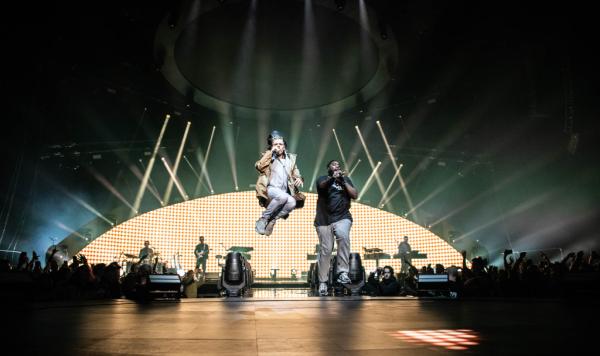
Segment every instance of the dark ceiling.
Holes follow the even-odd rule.
[[[592,129],[586,121],[595,114],[593,88],[597,74],[595,68],[597,57],[591,47],[594,39],[593,26],[586,9],[563,5],[500,3],[492,5],[473,1],[436,2],[432,1],[374,1],[367,1],[394,34],[398,42],[400,62],[393,82],[376,98],[371,101],[371,110],[376,113],[394,107],[392,115],[434,99],[447,115],[430,115],[426,126],[429,132],[447,129],[447,118],[463,114],[478,104],[488,101],[498,115],[486,114],[485,127],[474,126],[470,135],[484,137],[483,144],[487,143],[491,132],[498,135],[498,130],[510,130],[526,116],[540,121],[536,129],[560,133],[564,127],[566,91],[571,86],[571,103],[576,106],[575,129],[584,135]],[[85,126],[77,128],[76,119],[65,112],[65,103],[73,91],[89,94],[115,89],[120,97],[131,95],[131,102],[141,101],[165,111],[186,109],[189,100],[172,89],[156,69],[154,42],[157,28],[173,7],[187,2],[158,1],[149,3],[141,1],[83,3],[68,1],[57,4],[44,4],[34,8],[18,8],[8,24],[7,46],[10,50],[7,87],[16,99],[17,108],[14,114],[32,120],[52,122],[52,125],[36,123],[28,131],[42,130],[45,143],[85,139]],[[216,31],[211,38],[210,28],[227,18],[228,5],[235,14],[236,7],[226,2],[214,11],[214,17],[203,15],[209,24],[199,32],[204,37],[190,45],[193,56],[180,59],[180,66],[190,74],[192,82],[212,93],[231,99],[236,93],[219,91],[219,85],[231,79],[229,71],[220,77],[209,71],[216,66],[234,68],[230,56],[235,48],[231,45],[238,21],[221,24],[230,32]],[[328,13],[323,19],[322,31],[336,35],[318,36],[327,40],[320,48],[349,42],[347,20]],[[320,75],[311,92],[309,102],[318,102],[320,96],[334,95],[324,88],[340,78],[335,63],[341,59],[334,57],[324,66],[316,69]],[[260,38],[261,51],[278,41],[289,42],[296,33],[283,29],[280,34],[264,30]],[[293,42],[284,54],[285,46],[278,46],[277,58],[298,57],[298,42]],[[301,63],[277,61],[282,73]],[[290,99],[290,93],[285,92],[274,98],[276,106]],[[291,10],[287,10],[277,19],[282,27]],[[349,85],[350,90],[365,81],[358,76]],[[222,59],[214,57],[214,51],[224,50]],[[185,43],[185,35],[178,45],[178,54]],[[262,86],[275,86],[267,80]],[[218,47],[221,39],[228,46]],[[241,97],[248,97],[252,91],[247,91]],[[112,124],[124,124],[120,118]],[[189,58],[198,58],[199,62],[191,62]],[[203,108],[192,108],[201,114]]]
[[[319,106],[336,101],[355,93],[369,81],[377,67],[377,48],[356,22],[332,9],[321,6],[314,6],[311,20],[314,24],[309,33],[305,27],[304,6],[302,2],[259,2],[254,10],[254,22],[248,25],[248,2],[227,3],[198,17],[184,29],[175,45],[175,60],[184,76],[197,88],[221,100],[243,106],[268,109],[293,109]],[[309,72],[311,76],[310,90],[302,90],[301,84]],[[362,36],[368,37],[364,44],[356,40]],[[310,41],[304,41],[304,36],[310,34]]]

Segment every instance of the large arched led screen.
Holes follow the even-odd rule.
[[[151,246],[159,255],[162,263],[167,263],[169,267],[174,267],[174,257],[178,253],[181,267],[185,270],[193,269],[195,265],[194,249],[201,234],[210,248],[207,269],[208,273],[221,271],[219,265],[230,249],[237,246],[249,250],[250,261],[257,278],[271,277],[275,269],[278,278],[291,277],[293,269],[299,279],[302,272],[308,271],[311,263],[315,261],[318,238],[313,224],[317,195],[308,192],[304,208],[293,211],[288,219],[278,221],[271,236],[260,236],[255,231],[255,223],[262,211],[253,191],[247,191],[208,196],[168,206],[134,217],[99,236],[81,251],[91,263],[105,263],[117,260],[124,254],[137,255],[145,240],[149,240]],[[354,220],[351,232],[351,251],[360,253],[367,271],[374,270],[378,262],[379,266],[390,265],[399,271],[401,261],[393,256],[398,253],[398,243],[404,235],[408,236],[410,245],[421,254],[412,262],[418,268],[424,265],[440,263],[447,267],[453,265],[459,266],[463,263],[460,253],[442,239],[426,229],[400,216],[362,204],[354,202],[351,209]],[[369,254],[365,254],[365,250],[379,249],[390,257],[378,260],[369,259]]]

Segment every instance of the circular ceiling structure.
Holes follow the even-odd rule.
[[[158,29],[155,43],[158,62],[162,64],[161,71],[170,84],[182,94],[200,104],[222,113],[251,118],[263,113],[292,114],[297,118],[299,113],[325,116],[341,112],[371,98],[386,85],[397,62],[397,47],[393,38],[381,40],[378,28],[371,28],[376,22],[365,8],[360,10],[357,4],[350,4],[340,13],[328,2],[320,4],[297,1],[229,1],[219,5],[216,1],[206,4],[199,2],[188,10],[181,9],[179,19],[174,13],[167,16]]]

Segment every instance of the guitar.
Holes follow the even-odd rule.
[[[205,258],[208,253],[211,249],[207,249],[205,252],[205,250],[199,251],[195,251],[195,254],[197,259],[201,259]]]

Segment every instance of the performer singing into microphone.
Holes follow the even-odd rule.
[[[256,232],[262,235],[271,235],[276,221],[281,218],[285,219],[296,206],[296,200],[291,194],[296,193],[299,187],[303,185],[303,179],[296,164],[296,155],[287,152],[286,149],[287,144],[282,134],[277,131],[272,131],[267,140],[267,146],[268,150],[264,152],[260,160],[254,164],[259,173],[256,188],[257,197],[260,205],[266,208],[256,223]]]
[[[318,195],[316,214],[314,223],[321,247],[318,258],[319,283],[319,294],[323,296],[328,295],[328,288],[327,283],[331,257],[335,240],[337,244],[337,269],[338,273],[337,282],[343,284],[352,283],[348,275],[349,267],[350,241],[350,230],[353,220],[350,212],[351,200],[357,198],[358,192],[351,181],[340,168],[340,163],[336,160],[332,160],[327,165],[328,175],[319,177],[316,183]]]

